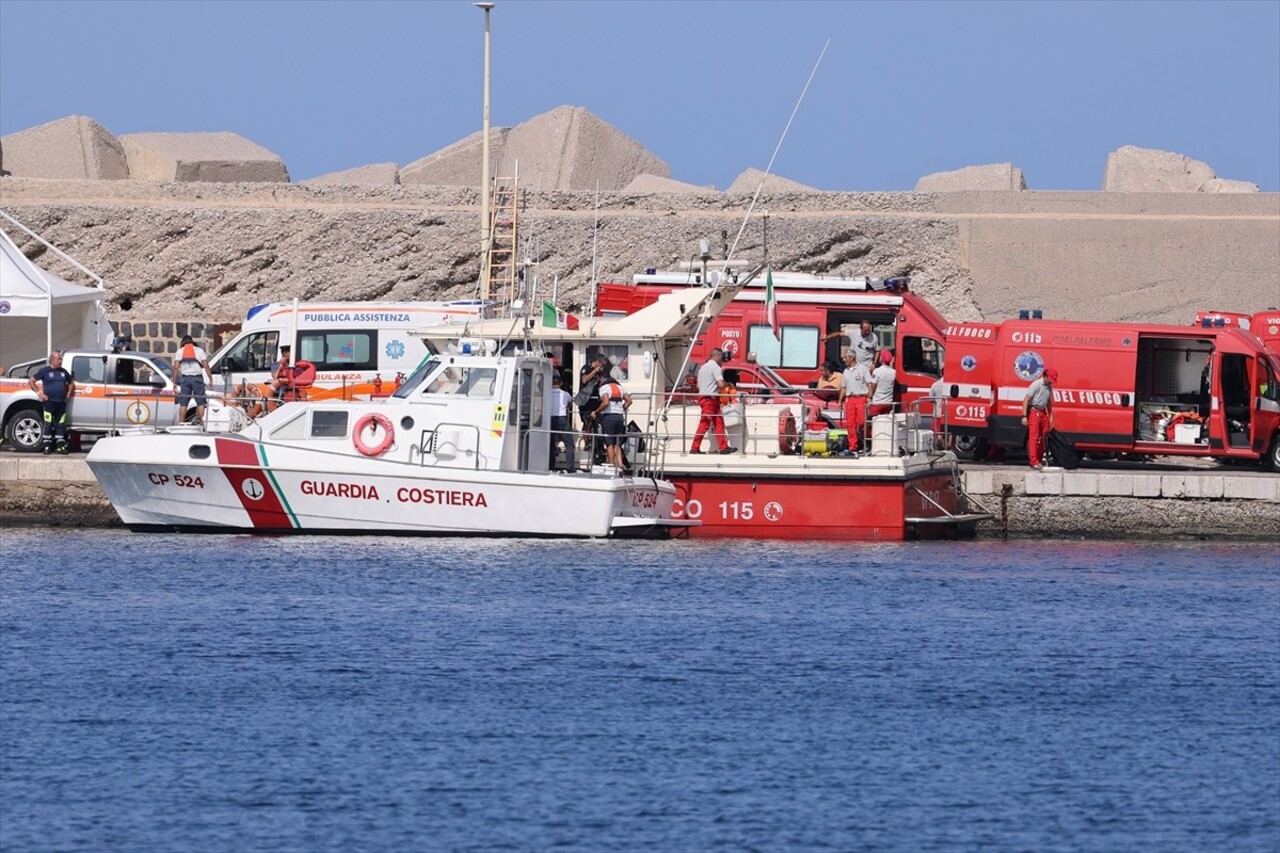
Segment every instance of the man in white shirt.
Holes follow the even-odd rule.
[[[572,473],[576,470],[575,437],[571,430],[569,413],[572,397],[562,386],[563,382],[562,375],[558,369],[553,369],[551,400],[551,445],[553,461],[556,443],[563,442],[566,472]]]
[[[848,334],[849,344],[849,350],[855,354],[856,362],[864,368],[869,375],[875,366],[876,354],[879,347],[878,339],[873,331],[871,322],[867,320],[862,320],[858,332]],[[830,340],[845,336],[844,330],[838,330],[827,335],[825,339]]]
[[[884,414],[891,414],[893,410],[896,381],[896,370],[892,367],[893,355],[890,350],[881,350],[879,354],[880,365],[872,372],[869,387],[870,404],[869,409],[869,415],[873,417]]]
[[[845,428],[848,432],[850,449],[858,450],[865,430],[867,399],[870,377],[867,370],[857,362],[854,351],[850,350],[843,355],[845,367],[842,377],[838,401],[844,413]]]
[[[719,348],[711,349],[710,358],[698,369],[698,401],[701,412],[701,416],[689,452],[696,454],[702,453],[701,446],[702,440],[708,429],[714,427],[719,453],[726,454],[737,452],[735,448],[729,446],[725,434],[723,417],[721,413],[720,394],[726,387],[721,367],[724,357],[723,351]]]

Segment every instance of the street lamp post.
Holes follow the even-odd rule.
[[[483,84],[482,147],[482,198],[480,295],[482,300],[488,300],[490,293],[490,254],[492,237],[491,233],[490,146],[490,13],[494,6],[494,2],[477,2],[472,5],[483,10],[485,16]]]

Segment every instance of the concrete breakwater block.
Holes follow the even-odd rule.
[[[598,180],[600,189],[608,192],[620,190],[641,174],[669,177],[669,167],[640,144],[584,108],[563,105],[512,128],[490,128],[491,171],[498,177],[513,176],[518,160],[522,187],[535,190],[594,191]],[[481,171],[483,133],[476,133],[460,141],[405,166],[401,171],[401,183],[408,184],[475,186]]]
[[[99,123],[85,116],[69,116],[33,128],[0,137],[4,171],[16,177],[55,179],[126,179],[130,177],[126,154],[120,140]]]
[[[398,165],[393,162],[366,165],[355,168],[325,174],[298,182],[303,185],[350,186],[387,185],[399,185],[400,175]]]
[[[915,186],[915,192],[1005,191],[1022,191],[1027,189],[1024,175],[1021,169],[1010,163],[999,163],[986,165],[970,166],[956,170],[934,173],[920,178]]]
[[[1103,191],[1126,192],[1258,192],[1258,186],[1249,182],[1219,179],[1209,165],[1174,152],[1128,146],[1122,146],[1108,156],[1103,184]]]
[[[282,158],[234,132],[213,132],[209,133],[140,133],[123,135],[121,139],[128,160],[129,172],[133,179],[157,182],[190,181],[217,182],[289,182],[288,173]]]

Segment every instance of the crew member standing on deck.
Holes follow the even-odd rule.
[[[1028,438],[1027,451],[1031,467],[1039,470],[1043,468],[1046,438],[1053,425],[1052,407],[1053,403],[1052,387],[1059,377],[1056,369],[1045,367],[1041,376],[1030,384],[1023,402],[1023,411],[1022,424],[1028,428]]]
[[[838,402],[844,412],[844,424],[848,434],[850,448],[856,450],[860,448],[862,438],[865,430],[867,399],[870,377],[867,370],[857,362],[855,354],[851,349],[844,354],[845,369],[842,375]]]
[[[54,350],[49,356],[48,364],[29,377],[28,384],[31,390],[37,393],[42,404],[43,416],[43,453],[48,454],[55,452],[64,454],[68,452],[66,429],[67,425],[67,406],[75,392],[75,382],[70,373],[62,366],[63,352]]]
[[[625,432],[625,418],[627,410],[632,404],[632,398],[610,374],[606,373],[599,390],[600,403],[596,415],[606,449],[608,462],[619,471],[626,471],[627,463],[624,455],[622,443]]]
[[[177,416],[180,423],[185,421],[188,403],[195,399],[198,423],[203,424],[206,402],[205,373],[209,370],[207,356],[203,349],[195,345],[192,336],[184,335],[175,360],[173,375],[173,380],[178,387]]]
[[[563,380],[559,370],[554,370],[552,379],[553,387],[551,393],[551,444],[553,460],[555,453],[555,445],[562,441],[564,446],[565,468],[571,474],[576,468],[575,446],[576,440],[570,425],[571,418],[570,413],[571,395],[562,388]]]
[[[726,387],[721,364],[724,358],[724,352],[718,348],[713,348],[708,359],[699,369],[697,374],[698,400],[701,416],[691,443],[690,453],[697,454],[702,453],[701,444],[704,436],[709,429],[714,429],[719,454],[728,454],[736,452],[736,448],[729,446],[725,433],[720,397]]]
[[[896,370],[892,367],[893,357],[892,351],[882,349],[879,354],[880,365],[872,372],[869,387],[870,404],[869,413],[872,417],[893,413],[896,380]]]

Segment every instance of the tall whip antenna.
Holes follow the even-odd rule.
[[[807,80],[779,139],[763,176],[760,181],[735,239],[726,255],[724,269],[727,275],[729,267],[727,261],[733,257],[754,210],[757,202],[788,132],[794,120],[832,39],[828,38]],[[684,360],[677,375],[682,382],[688,368],[692,352],[692,346],[686,352]],[[704,312],[692,337],[695,340],[701,336],[709,318],[704,307]],[[665,419],[668,410],[674,401],[672,397],[668,397],[660,416]],[[748,278],[748,280],[760,272],[757,268]],[[718,281],[712,291],[718,290],[721,285]],[[710,305],[712,300],[707,300],[706,306]]]
[[[774,163],[811,83],[832,40],[828,38],[807,80],[774,150],[764,174],[758,185],[748,210],[728,255],[730,259],[736,251],[766,181],[771,174]]]

